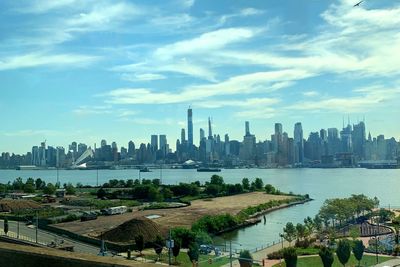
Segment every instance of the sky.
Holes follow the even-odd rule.
[[[172,148],[182,128],[186,128],[186,113],[189,106],[193,107],[194,141],[198,143],[200,127],[207,131],[207,117],[212,117],[214,132],[222,136],[228,133],[231,139],[241,140],[244,133],[244,122],[249,120],[251,132],[260,140],[270,139],[276,122],[283,123],[283,129],[292,137],[295,122],[302,122],[306,138],[309,132],[331,127],[341,128],[343,119],[355,123],[365,119],[366,127],[374,137],[379,134],[400,139],[400,1],[380,0],[366,0],[356,7],[357,0],[320,1],[316,0],[290,0],[286,1],[244,0],[145,0],[141,1],[115,0],[2,0],[0,4],[0,129],[0,151],[24,153],[46,139],[48,145],[65,147],[73,141],[86,143],[92,147],[103,139],[127,147],[128,140],[149,143],[151,134],[166,134]]]

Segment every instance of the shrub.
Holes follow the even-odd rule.
[[[285,261],[287,267],[296,267],[297,265],[297,255],[296,250],[292,247],[287,248],[283,249],[283,257]]]
[[[350,257],[351,252],[351,248],[349,240],[345,239],[339,241],[337,249],[336,248],[336,253],[339,260],[344,266],[348,261]]]
[[[331,267],[333,263],[334,259],[334,257],[333,253],[330,249],[326,247],[322,247],[319,253],[319,255],[322,261],[324,267]]]

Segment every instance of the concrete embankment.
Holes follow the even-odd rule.
[[[258,217],[269,213],[278,210],[286,208],[297,205],[303,204],[307,202],[314,200],[312,199],[305,199],[303,200],[297,201],[290,203],[284,204],[264,210],[256,213],[248,217],[250,218],[248,219],[242,223],[230,228],[225,229],[217,233],[217,235],[218,235],[229,232],[239,229],[245,228],[256,224],[260,222],[262,220],[258,218]]]

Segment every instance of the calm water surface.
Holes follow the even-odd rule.
[[[295,193],[308,194],[315,200],[305,204],[273,212],[266,216],[266,221],[250,227],[227,234],[224,238],[232,240],[234,247],[252,249],[278,240],[284,224],[290,220],[294,223],[301,222],[307,216],[315,216],[325,199],[336,197],[346,197],[352,194],[364,194],[370,197],[379,197],[381,206],[400,207],[400,170],[336,169],[224,169],[218,174],[224,177],[226,183],[240,183],[243,177],[251,179],[258,177],[262,178],[265,184],[269,183],[285,192],[291,191]],[[141,178],[152,179],[162,177],[162,183],[173,184],[181,182],[192,182],[198,180],[202,182],[208,181],[212,173],[197,172],[196,170],[180,170],[165,169],[146,173],[140,173]],[[0,170],[0,182],[5,183],[18,177],[27,178],[41,178],[48,182],[57,182],[57,170],[38,170],[32,171]],[[59,178],[61,183],[69,182],[96,185],[97,170],[59,170]],[[99,185],[111,179],[134,179],[139,178],[139,170],[99,170]],[[217,243],[223,243],[218,238]]]

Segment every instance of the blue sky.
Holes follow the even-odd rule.
[[[189,105],[193,106],[194,122],[194,138],[197,144],[199,128],[207,128],[207,116],[212,116],[214,131],[222,135],[229,133],[231,139],[241,139],[244,133],[244,121],[249,119],[252,133],[260,140],[270,139],[275,121],[283,123],[284,130],[292,137],[294,122],[301,121],[306,134],[324,128],[341,127],[343,115],[356,122],[365,116],[367,128],[373,135],[382,134],[399,139],[400,95],[400,3],[396,1],[380,1],[366,0],[358,7],[352,7],[358,1],[348,0],[328,1],[306,0],[276,1],[254,0],[231,1],[199,0],[144,1],[98,0],[18,1],[6,0],[0,2],[0,105],[1,111],[0,150],[21,153],[29,151],[31,146],[45,140],[50,145],[66,145],[74,140],[92,145],[104,138],[109,142],[116,141],[119,146],[127,146],[128,141],[149,142],[151,134],[167,134],[168,141],[173,147],[181,129],[186,126],[186,110]]]

